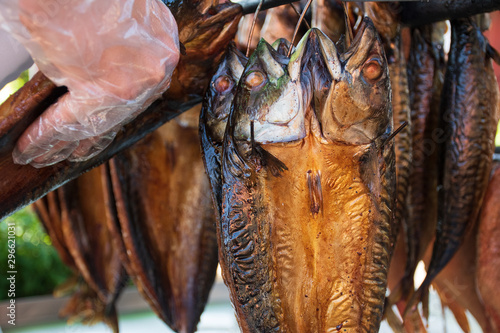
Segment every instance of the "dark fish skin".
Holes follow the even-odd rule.
[[[444,163],[442,171],[442,182],[443,186],[438,199],[439,206],[437,232],[431,260],[425,280],[414,298],[419,299],[423,289],[428,287],[434,278],[450,260],[459,248],[467,232],[471,230],[477,219],[487,185],[491,167],[492,156],[494,149],[494,138],[498,117],[498,87],[492,66],[492,62],[487,53],[487,41],[471,19],[452,20],[452,38],[443,91],[443,109],[444,113],[442,121],[445,133],[444,152]]]
[[[410,104],[409,100],[408,81],[405,58],[404,58],[399,34],[395,41],[395,46],[393,50],[394,62],[389,62],[389,70],[391,79],[393,114],[394,128],[396,129],[407,121],[407,126],[395,136],[395,145],[397,188],[396,208],[394,214],[394,224],[393,245],[396,241],[397,233],[400,227],[406,224],[406,220],[408,216],[407,207],[409,180],[411,170],[412,158],[412,128]]]
[[[477,271],[476,276],[478,289],[487,312],[489,320],[494,332],[500,331],[500,301],[497,290],[500,277],[500,247],[499,245],[500,233],[500,169],[497,161],[496,169],[490,180],[484,199],[478,228],[477,249]]]
[[[212,196],[216,213],[219,219],[221,210],[222,200],[221,167],[221,161],[223,138],[232,101],[241,75],[246,64],[247,60],[237,49],[233,43],[231,43],[224,59],[219,66],[208,87],[200,113],[199,131],[202,155],[206,172],[209,178],[212,191]]]
[[[434,236],[435,228],[437,223],[438,147],[440,143],[436,140],[435,133],[439,120],[440,100],[444,77],[445,60],[442,41],[433,40],[433,34],[444,33],[444,29],[436,24],[412,29],[412,41],[408,66],[411,108],[413,155],[409,187],[409,213],[404,225],[406,252],[406,264],[404,276],[402,280],[402,299],[407,300],[409,294],[413,289],[413,277],[417,264],[423,257]]]
[[[120,256],[112,241],[111,236],[106,225],[106,207],[103,200],[105,188],[101,176],[101,170],[97,168],[58,189],[61,211],[61,224],[65,242],[77,268],[90,288],[94,291],[97,296],[98,300],[94,298],[92,291],[87,297],[94,300],[96,309],[101,309],[103,318],[114,331],[118,332],[117,316],[115,306],[115,302],[126,284],[128,277],[122,264]]]
[[[215,227],[215,215],[210,196],[210,187],[201,158],[198,125],[199,109],[187,112],[150,135],[133,148],[117,156],[110,162],[114,193],[123,241],[129,258],[130,274],[141,293],[161,319],[177,332],[188,333],[194,332],[206,303],[215,278],[217,266],[217,241]]]
[[[290,59],[273,52],[268,44],[261,42],[247,64],[234,100],[224,141],[223,162],[223,211],[219,228],[221,266],[242,332],[327,332],[332,331],[377,332],[382,316],[390,249],[389,241],[391,212],[394,193],[394,154],[392,141],[384,142],[391,132],[390,83],[383,49],[371,23],[367,19],[347,53],[339,55],[333,43],[318,30],[310,30]],[[361,75],[373,68],[381,74],[368,84]],[[324,63],[302,81],[302,76],[317,60]],[[250,87],[256,72],[264,76],[262,85]],[[287,107],[275,109],[274,104]]]
[[[364,6],[367,16],[371,18],[383,41],[386,52],[391,82],[394,130],[398,129],[405,121],[407,124],[394,138],[395,143],[397,188],[396,207],[394,212],[394,216],[391,239],[392,247],[396,242],[400,227],[404,224],[407,217],[407,200],[409,184],[409,177],[411,169],[412,151],[412,133],[411,114],[406,65],[401,38],[401,32],[399,15],[397,4],[391,3],[367,2]]]

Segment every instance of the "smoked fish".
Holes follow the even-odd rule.
[[[100,168],[96,168],[57,190],[60,199],[62,232],[64,236],[66,244],[78,270],[88,286],[93,291],[83,291],[81,296],[95,300],[94,311],[101,311],[105,322],[112,328],[114,332],[118,332],[118,325],[115,304],[118,297],[128,281],[128,277],[122,264],[120,255],[113,245],[113,241],[107,228],[105,206],[103,198],[105,189]]]
[[[392,132],[389,75],[383,47],[370,20],[365,19],[349,49],[340,55],[332,41],[315,28],[306,34],[290,58],[277,52],[262,39],[246,66],[233,101],[224,140],[222,166],[222,216],[217,228],[220,246],[219,256],[225,282],[228,286],[242,332],[326,332],[331,331],[374,332],[378,330],[383,311],[390,251],[391,220],[395,188],[394,152],[392,140],[387,140]]]
[[[200,151],[198,128],[199,108],[187,112],[154,132],[132,148],[117,156],[110,162],[114,193],[123,242],[128,256],[129,272],[139,290],[160,318],[176,332],[189,333],[194,332],[206,303],[215,278],[217,266],[217,241],[215,227],[215,215],[210,196],[210,185],[205,173]]]
[[[403,51],[400,22],[397,4],[391,3],[369,2],[364,4],[366,15],[372,19],[377,30],[380,34],[385,47],[391,81],[392,95],[393,116],[394,130],[406,123],[406,125],[395,137],[395,142],[397,189],[396,207],[394,213],[394,217],[391,240],[392,246],[395,245],[398,233],[400,227],[405,226],[407,215],[407,202],[412,155],[412,131],[410,103],[406,62]]]
[[[438,154],[438,147],[441,143],[435,139],[439,121],[441,93],[444,79],[445,61],[444,57],[443,38],[446,26],[443,22],[435,24],[412,29],[410,56],[408,65],[411,109],[413,156],[409,184],[409,213],[404,225],[406,250],[406,265],[401,288],[402,298],[407,300],[409,295],[413,290],[413,277],[417,264],[423,257],[434,236],[437,220]]]
[[[438,195],[438,222],[432,256],[425,280],[413,298],[417,301],[425,289],[455,254],[461,245],[467,232],[471,231],[477,220],[490,174],[492,157],[494,150],[494,139],[498,118],[498,107],[499,97],[498,86],[493,70],[492,61],[488,53],[488,43],[473,19],[461,19],[451,21],[452,37],[445,77],[442,101],[443,116],[441,122],[443,129],[443,160],[440,173],[442,188]]]

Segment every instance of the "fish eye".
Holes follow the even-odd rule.
[[[383,71],[382,66],[378,58],[373,58],[369,60],[365,63],[365,64],[362,71],[364,77],[369,80],[372,81],[379,79],[382,75]]]
[[[265,75],[261,72],[257,71],[253,71],[255,72],[252,72],[246,77],[245,82],[246,86],[250,88],[254,88],[259,86],[266,80]]]
[[[232,88],[234,84],[233,80],[226,75],[224,75],[219,77],[215,80],[214,85],[215,90],[219,93],[223,93],[226,92]]]

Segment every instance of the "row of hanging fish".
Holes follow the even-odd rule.
[[[465,333],[470,328],[464,310],[470,310],[485,332],[499,331],[500,303],[493,292],[500,273],[494,236],[497,228],[497,177],[493,176],[487,192],[498,115],[498,88],[491,65],[495,53],[480,32],[485,22],[477,18],[452,21],[452,42],[449,54],[443,54],[444,23],[402,31],[394,4],[368,3],[361,7],[348,5],[349,16],[335,2],[313,2],[313,28],[306,32],[296,47],[284,39],[255,42],[249,46],[240,38],[240,48],[256,50],[247,58],[231,44],[208,85],[201,110],[198,141],[196,109],[169,123],[105,165],[37,203],[39,213],[63,260],[79,274],[80,288],[65,312],[79,318],[105,318],[118,331],[114,304],[124,284],[125,270],[157,315],[176,332],[195,332],[215,276],[218,256],[242,332],[377,332],[384,314],[395,331],[426,332],[425,319],[428,315],[428,292],[431,282],[438,291],[443,305],[451,309]],[[273,40],[278,36],[293,40],[294,10],[288,6],[273,10],[263,20],[261,34]],[[414,269],[422,259],[427,264],[427,278],[416,292],[413,282]],[[193,80],[208,81],[200,71]],[[176,90],[182,98],[189,86]],[[414,309],[422,301],[424,314]],[[283,29],[273,29],[272,22],[278,22]]]
[[[57,190],[35,204],[36,209],[64,262],[81,274],[81,286],[61,314],[88,323],[103,321],[118,333],[118,325],[115,303],[129,276],[156,314],[176,332],[194,332],[206,303],[216,275],[217,263],[217,242],[215,228],[215,216],[211,201],[208,179],[205,175],[198,136],[198,113],[194,110],[184,114],[148,136],[132,148],[117,156],[107,164],[95,169]]]

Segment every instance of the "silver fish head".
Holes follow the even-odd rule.
[[[303,112],[303,99],[300,82],[300,77],[289,72],[289,67],[292,63],[288,57],[275,50],[272,46],[262,39],[259,43],[256,50],[250,58],[240,81],[238,91],[233,103],[235,117],[234,122],[235,126],[234,137],[238,140],[253,140],[259,143],[285,142],[297,140],[305,136],[305,132]]]
[[[225,130],[232,102],[241,76],[248,59],[239,51],[233,43],[231,43],[223,60],[220,64],[215,74],[212,78],[206,94],[203,106],[202,114],[208,130],[212,139],[218,143],[222,143]]]

